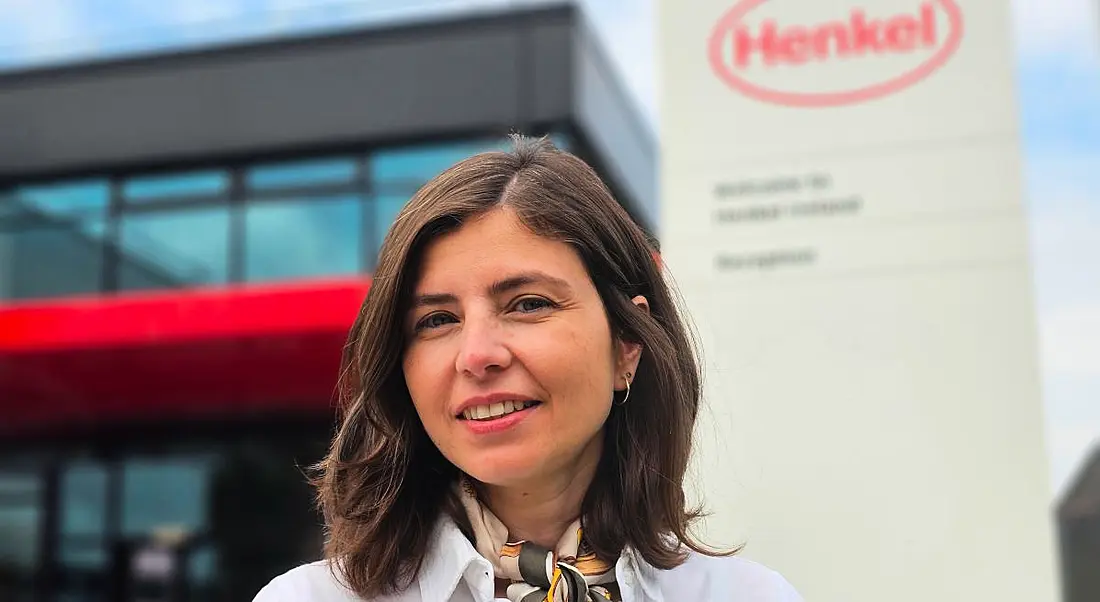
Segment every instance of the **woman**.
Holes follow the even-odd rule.
[[[274,580],[256,597],[257,602],[324,602],[366,600],[426,601],[559,600],[795,602],[800,598],[779,575],[759,565],[704,548],[687,533],[698,512],[686,508],[682,485],[700,396],[700,376],[689,338],[647,239],[587,164],[545,142],[517,138],[514,151],[482,154],[458,163],[421,188],[398,216],[383,245],[370,293],[349,335],[342,386],[343,419],[317,482],[328,530],[327,561],[300,567]]]

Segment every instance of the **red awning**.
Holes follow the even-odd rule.
[[[332,400],[342,346],[370,283],[365,279],[273,285],[68,299],[0,306],[0,433],[44,426],[156,419],[329,407]]]

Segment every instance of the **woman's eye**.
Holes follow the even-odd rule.
[[[549,301],[545,299],[537,297],[529,297],[519,300],[515,305],[515,309],[522,313],[532,313],[547,308],[552,307],[553,304]]]
[[[454,316],[444,313],[433,313],[421,319],[416,326],[416,330],[431,329],[440,327],[455,321]]]

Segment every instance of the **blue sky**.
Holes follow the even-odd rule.
[[[1042,347],[1041,355],[1053,491],[1061,492],[1075,473],[1085,452],[1100,440],[1100,39],[1097,28],[1100,23],[1096,0],[1017,0],[1014,5],[1018,58],[1018,78],[1037,303]]]
[[[1052,494],[1059,495],[1074,474],[1086,450],[1100,440],[1100,46],[1098,0],[1014,0],[1013,5],[1017,48],[1018,82],[1039,323]],[[199,44],[233,38],[300,33],[410,15],[538,2],[534,0],[115,0],[0,0],[0,67],[25,67],[45,61],[76,59]],[[581,0],[649,122],[656,130],[655,0]]]

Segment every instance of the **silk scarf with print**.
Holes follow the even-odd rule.
[[[497,576],[511,581],[505,594],[510,602],[603,602],[614,599],[611,592],[615,592],[615,564],[599,559],[585,543],[580,519],[575,520],[567,529],[553,551],[530,541],[508,541],[508,529],[477,497],[472,484],[466,479],[459,486],[462,503],[470,520],[475,537],[475,546],[480,554],[492,563]]]

